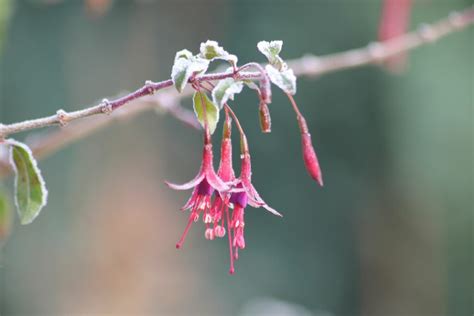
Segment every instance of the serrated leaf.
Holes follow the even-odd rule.
[[[296,94],[296,77],[294,74],[292,69],[287,69],[283,71],[279,71],[272,66],[267,64],[266,69],[268,75],[272,83],[274,84],[284,91],[292,95]]]
[[[5,240],[9,235],[11,231],[13,219],[12,208],[9,197],[8,196],[6,192],[0,187],[0,241]]]
[[[210,133],[213,134],[216,128],[217,124],[219,120],[219,109],[208,97],[205,93],[195,92],[193,99],[193,103],[194,111],[198,120],[203,127],[205,127],[204,110],[202,102],[203,100],[205,104],[205,111],[208,125]]]
[[[283,43],[282,41],[270,41],[272,42],[264,41],[260,41],[257,45],[258,50],[267,57],[269,63],[279,70],[283,70],[287,67],[285,62],[284,62],[282,58],[280,58],[279,54],[281,51]]]
[[[235,66],[236,65],[238,60],[237,56],[230,54],[221,47],[216,41],[209,40],[204,43],[201,43],[200,48],[200,52],[199,57],[204,58],[210,61],[212,61],[216,59],[219,59],[227,61]]]
[[[43,178],[31,151],[28,146],[15,140],[10,139],[6,141],[10,146],[10,162],[15,173],[15,202],[20,219],[22,224],[29,224],[34,220],[46,204],[48,193]]]
[[[171,78],[176,88],[181,93],[188,82],[189,78],[194,74],[202,73],[206,71],[209,65],[209,61],[196,56],[192,56],[192,53],[187,50],[182,50],[176,53],[174,64],[172,68]]]
[[[220,81],[215,87],[212,92],[212,98],[214,103],[221,109],[228,100],[234,100],[234,95],[241,92],[243,88],[243,82],[239,81],[236,81],[232,78],[227,78]]]

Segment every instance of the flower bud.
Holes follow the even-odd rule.
[[[263,102],[261,102],[259,108],[259,115],[261,130],[264,133],[270,133],[271,131],[271,119],[269,109],[267,104]]]
[[[318,182],[320,186],[323,186],[323,182],[322,175],[317,157],[312,144],[311,137],[310,133],[302,133],[302,145],[303,157],[306,168],[311,177]]]

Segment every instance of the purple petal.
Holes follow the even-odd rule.
[[[188,190],[194,187],[201,182],[204,178],[204,174],[200,173],[197,177],[190,181],[184,184],[178,185],[180,184],[176,184],[166,181],[165,182],[169,187],[175,190]]]

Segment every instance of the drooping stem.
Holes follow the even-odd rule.
[[[234,112],[228,104],[225,104],[225,108],[232,116],[235,122],[240,134],[241,138],[241,148],[242,154],[248,154],[249,151],[247,139],[239,120]]]
[[[309,133],[309,130],[306,121],[304,117],[300,111],[292,95],[288,93],[286,93],[287,97],[288,97],[293,108],[297,116],[297,118],[301,133]]]

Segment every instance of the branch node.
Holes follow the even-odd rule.
[[[102,113],[109,115],[112,113],[113,109],[112,105],[108,99],[104,98],[101,102],[101,109]]]
[[[439,36],[438,35],[435,31],[431,25],[427,24],[421,24],[418,29],[419,36],[425,41],[429,43],[431,43],[437,40]]]
[[[383,60],[385,51],[383,44],[379,42],[370,42],[367,47],[369,55],[371,56],[374,61],[375,62],[379,62]]]
[[[56,113],[58,122],[61,127],[63,127],[67,125],[69,121],[69,116],[67,112],[62,109],[59,109]]]
[[[155,92],[155,90],[153,86],[153,82],[150,80],[146,80],[145,82],[145,86],[148,93],[148,94],[153,95]]]

